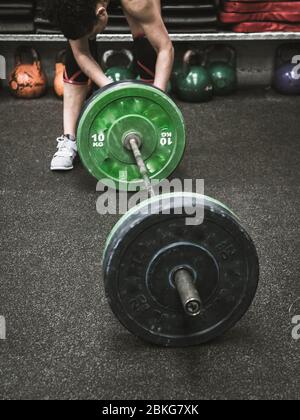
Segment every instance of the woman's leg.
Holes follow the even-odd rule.
[[[76,129],[79,116],[83,105],[90,90],[89,79],[80,69],[74,56],[70,46],[69,45],[66,54],[66,59],[64,77],[64,107],[63,116],[64,130],[63,135],[57,139],[58,143],[57,150],[51,162],[51,170],[65,171],[73,169],[73,163],[77,154],[76,135]],[[91,53],[96,60],[97,57],[97,48],[96,41],[91,41],[90,44]]]

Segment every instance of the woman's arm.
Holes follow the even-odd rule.
[[[69,41],[75,58],[79,66],[83,72],[88,77],[98,86],[101,88],[111,83],[111,82],[104,73],[100,66],[94,59],[91,54],[89,47],[89,43],[88,38],[84,38],[75,41],[71,40]]]

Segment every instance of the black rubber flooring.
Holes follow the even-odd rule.
[[[229,205],[244,221],[257,246],[261,264],[261,280],[256,300],[244,319],[222,338],[208,345],[184,349],[161,349],[146,344],[128,333],[113,316],[105,300],[101,271],[101,258],[105,240],[118,216],[99,216],[96,211],[96,183],[79,164],[71,173],[51,173],[48,168],[56,146],[55,138],[61,134],[62,104],[50,95],[42,100],[27,102],[14,100],[4,93],[0,94],[0,308],[0,315],[5,316],[7,327],[7,340],[0,340],[0,398],[23,399],[266,399],[300,398],[299,361],[300,341],[293,340],[290,307],[300,297],[299,264],[300,121],[299,116],[300,98],[285,97],[258,91],[215,100],[205,105],[180,104],[186,120],[189,142],[185,158],[177,173],[180,177],[205,179],[205,192]]]

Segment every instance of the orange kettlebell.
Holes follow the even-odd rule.
[[[64,95],[64,78],[65,62],[66,50],[64,49],[58,53],[56,60],[56,73],[54,81],[54,89],[57,96],[62,99]]]
[[[9,88],[12,94],[18,98],[29,99],[38,98],[45,94],[47,87],[47,77],[43,71],[39,55],[35,49],[27,46],[21,46],[16,50],[15,57],[15,68],[9,78]],[[24,62],[24,60],[26,54],[26,59],[29,63]]]

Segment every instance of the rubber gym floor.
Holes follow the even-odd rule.
[[[44,99],[26,102],[16,100],[1,92],[0,105],[1,126],[0,143],[1,244],[0,255],[0,315],[6,316],[7,340],[0,340],[0,398],[23,399],[298,399],[300,395],[299,364],[300,341],[292,339],[292,315],[289,309],[300,296],[299,277],[299,208],[300,172],[299,114],[300,98],[284,97],[271,92],[259,90],[239,93],[229,98],[218,99],[206,104],[179,104],[187,124],[188,145],[185,157],[175,176],[205,179],[205,193],[227,203],[241,218],[255,241],[260,258],[261,270],[260,286],[253,306],[237,326],[220,339],[207,345],[183,349],[164,349],[148,345],[128,333],[113,316],[105,299],[101,270],[101,258],[106,238],[119,216],[99,216],[96,211],[96,183],[79,163],[70,173],[50,173],[49,165],[56,146],[55,138],[61,133],[62,103],[49,93]]]

